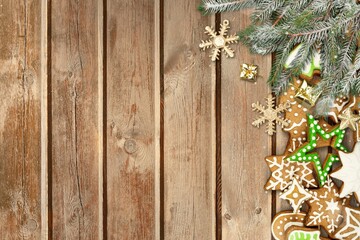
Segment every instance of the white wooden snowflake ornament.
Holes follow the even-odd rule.
[[[282,126],[283,127],[287,127],[289,124],[288,120],[285,119],[278,115],[290,108],[290,103],[288,102],[284,103],[286,104],[281,104],[276,107],[275,106],[275,99],[271,94],[266,98],[267,100],[267,105],[266,107],[261,104],[258,102],[252,104],[253,111],[257,112],[261,114],[261,116],[256,119],[252,124],[254,126],[259,128],[259,127],[267,121],[267,128],[266,132],[270,135],[272,135],[276,132],[275,129],[275,122]]]
[[[210,55],[212,61],[215,61],[219,59],[219,57],[221,49],[224,51],[227,57],[234,57],[234,50],[233,50],[227,45],[238,42],[239,37],[235,35],[233,35],[227,36],[227,32],[230,27],[229,26],[229,22],[228,20],[224,20],[222,24],[220,24],[221,27],[218,35],[213,28],[209,26],[205,26],[205,33],[207,33],[210,37],[210,39],[205,41],[203,39],[202,41],[199,45],[199,46],[202,50],[206,50],[208,48],[213,48],[212,55]]]

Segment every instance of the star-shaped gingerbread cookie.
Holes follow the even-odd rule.
[[[344,219],[345,210],[345,206],[349,204],[349,198],[341,198],[339,194],[339,189],[328,176],[326,183],[321,189],[310,190],[310,193],[313,195],[311,199],[306,202],[310,208],[307,217],[305,221],[305,225],[309,227],[321,226],[327,231],[330,236],[334,236],[335,232],[342,223]]]
[[[308,115],[308,123],[309,127],[308,132],[308,141],[305,143],[287,158],[287,160],[295,161],[300,162],[313,162],[316,168],[315,169],[317,173],[320,185],[323,186],[334,162],[338,162],[339,160],[338,156],[334,154],[328,154],[328,155],[323,165],[321,163],[318,153],[312,151],[319,146],[319,138],[332,141],[330,145],[333,149],[338,150],[347,151],[347,149],[343,146],[342,142],[344,138],[345,132],[344,130],[340,130],[338,125],[329,131],[325,131],[312,115]]]
[[[313,163],[309,162],[297,162],[293,161],[285,160],[286,156],[269,156],[265,158],[265,159],[271,171],[271,175],[266,184],[264,188],[267,190],[279,190],[283,191],[291,184],[294,178],[299,179],[300,184],[307,188],[315,188],[318,186],[316,181],[313,175],[314,171],[314,167]]]
[[[331,174],[331,176],[342,181],[343,183],[341,191],[340,197],[344,197],[350,193],[354,193],[356,198],[360,203],[360,142],[357,142],[352,153],[339,152],[340,159],[343,166],[335,172]]]

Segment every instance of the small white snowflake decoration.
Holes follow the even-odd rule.
[[[207,33],[210,37],[210,39],[205,41],[203,39],[202,41],[199,45],[199,46],[202,50],[206,50],[208,48],[213,48],[212,55],[210,55],[212,61],[215,61],[219,59],[219,57],[221,49],[224,51],[227,57],[234,57],[234,50],[231,49],[228,45],[232,43],[236,43],[239,39],[238,36],[234,35],[227,36],[227,32],[230,27],[229,26],[229,22],[228,20],[224,20],[222,24],[220,24],[221,27],[218,35],[213,28],[209,26],[205,26],[205,33]]]
[[[276,107],[275,106],[275,98],[270,94],[267,99],[267,105],[266,107],[261,104],[258,102],[252,104],[253,111],[257,112],[261,114],[261,116],[256,119],[252,124],[254,126],[259,128],[259,127],[267,121],[267,128],[266,132],[270,135],[272,135],[276,132],[275,129],[275,122],[282,126],[283,127],[287,127],[289,124],[288,120],[287,120],[280,116],[278,115],[290,108],[290,103],[288,102],[284,103],[286,104],[281,104]]]

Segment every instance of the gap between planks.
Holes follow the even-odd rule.
[[[163,7],[164,3],[163,0],[155,0],[154,14],[155,18],[154,23],[155,27],[155,48],[154,57],[155,61],[154,72],[154,95],[155,129],[154,137],[155,143],[155,182],[154,180],[155,188],[155,239],[157,240],[164,239],[164,143],[164,107],[163,109],[164,96],[162,90],[164,86],[164,69],[163,36]]]

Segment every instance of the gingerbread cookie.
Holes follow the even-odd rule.
[[[309,115],[308,118],[309,129],[308,130],[308,141],[300,147],[292,154],[286,159],[288,160],[300,162],[314,162],[320,186],[323,186],[334,162],[338,162],[339,160],[338,156],[334,154],[328,154],[328,155],[322,167],[321,162],[319,155],[315,152],[311,152],[316,148],[319,147],[318,140],[318,136],[326,140],[331,140],[330,146],[336,150],[347,151],[347,149],[341,144],[344,138],[345,132],[344,130],[340,130],[339,126],[334,127],[331,131],[326,131],[317,123],[312,115]]]
[[[301,212],[297,213],[289,212],[290,211],[285,211],[277,214],[274,218],[271,229],[274,239],[279,240],[283,240],[287,239],[286,236],[286,232],[290,227],[295,226],[299,226],[303,228],[306,215],[306,214]]]
[[[314,75],[318,75],[321,73],[320,54],[319,52],[315,52],[310,62],[305,65],[300,75],[300,78],[304,79],[309,80],[313,79]],[[287,68],[291,68],[295,59],[298,57],[300,49],[303,47],[303,44],[300,44],[294,48],[290,53],[285,63],[284,67]]]
[[[329,110],[327,114],[330,120],[337,124],[339,121],[338,116],[343,110],[345,106],[349,103],[349,99],[346,97],[342,97],[340,98],[336,98],[333,104]]]
[[[348,207],[345,207],[345,218],[343,222],[338,229],[338,230],[335,235],[337,239],[358,240],[360,239],[360,209],[356,209]]]
[[[344,197],[354,192],[354,194],[359,203],[360,201],[360,142],[357,142],[354,148],[352,153],[339,152],[340,160],[341,158],[342,167],[335,172],[331,174],[331,176],[342,181],[343,183],[341,191],[340,197]]]
[[[330,236],[334,236],[335,232],[342,223],[344,219],[345,207],[349,204],[350,198],[341,198],[339,194],[339,190],[338,188],[329,177],[328,177],[324,186],[320,189],[310,190],[310,192],[313,196],[310,200],[306,201],[309,207],[309,211],[305,221],[305,225],[309,227],[321,226],[327,231]]]
[[[288,189],[282,194],[280,196],[281,199],[288,200],[293,208],[295,213],[299,211],[301,207],[304,202],[312,197],[312,196],[303,186],[299,184],[298,180],[295,178],[294,178],[292,183]]]
[[[279,98],[280,104],[284,104],[288,102],[290,103],[290,107],[284,115],[285,119],[288,119],[289,125],[282,130],[289,133],[289,142],[286,148],[285,154],[290,153],[303,144],[307,139],[307,135],[306,131],[307,127],[307,115],[309,110],[296,101],[295,97],[296,93],[296,89],[301,85],[302,80],[294,80],[293,85],[289,87],[287,91],[282,94]]]
[[[289,240],[324,240],[328,238],[323,238],[320,236],[321,234],[320,230],[311,228],[302,227],[292,226],[294,227],[290,227],[286,232],[286,239]]]
[[[296,178],[298,179],[300,184],[307,188],[316,188],[318,185],[313,175],[314,171],[314,167],[313,163],[309,162],[298,162],[286,160],[286,156],[270,156],[265,158],[266,162],[270,169],[271,173],[270,177],[265,185],[265,190],[279,190],[283,191],[291,184],[293,179]]]
[[[288,102],[290,103],[290,107],[284,114],[285,119],[289,119],[288,120],[289,125],[282,130],[289,133],[289,140],[285,151],[285,155],[293,153],[297,148],[307,141],[307,131],[308,127],[307,120],[307,116],[309,113],[309,109],[305,107],[301,104],[297,102],[295,97],[296,91],[300,86],[303,82],[300,80],[294,80],[293,84],[279,99],[280,105]],[[324,120],[325,119],[320,119],[318,123],[326,132],[333,127]],[[330,142],[324,139],[319,139],[318,147],[329,146]]]

